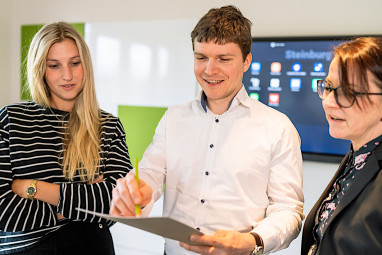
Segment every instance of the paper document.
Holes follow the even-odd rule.
[[[201,244],[193,242],[189,240],[189,236],[193,234],[203,235],[203,233],[189,226],[169,217],[124,217],[112,216],[108,214],[104,214],[90,211],[79,208],[75,208],[79,211],[90,214],[110,220],[128,225],[163,237],[187,243],[192,244]]]

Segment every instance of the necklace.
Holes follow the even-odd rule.
[[[54,115],[57,120],[65,127],[67,127],[68,123],[66,122],[64,122],[64,121],[69,114],[70,113],[68,113],[61,118],[63,119],[58,118],[58,117],[53,111],[50,106],[49,108],[50,112]]]

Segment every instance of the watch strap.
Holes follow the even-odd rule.
[[[255,248],[254,249],[251,253],[250,255],[259,255],[263,254],[263,251],[264,247],[262,238],[258,234],[254,232],[250,232],[250,234],[254,237],[256,244]]]
[[[33,200],[34,200],[34,197],[37,191],[36,183],[39,181],[35,179],[33,179],[31,183],[28,185],[26,193],[27,193],[28,199]],[[32,193],[29,192],[29,188],[32,187],[34,188],[34,192]]]

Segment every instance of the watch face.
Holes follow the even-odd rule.
[[[27,192],[27,193],[31,195],[32,194],[35,192],[35,188],[33,187],[28,187]]]

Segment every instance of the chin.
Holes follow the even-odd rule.
[[[216,92],[218,91],[213,91],[206,89],[208,90],[204,90],[205,95],[206,93],[207,98],[214,99],[219,98],[219,93]]]
[[[342,130],[335,130],[329,129],[329,132],[330,136],[334,137],[332,138],[341,139],[346,139],[345,134],[344,136],[343,132],[340,131]]]

